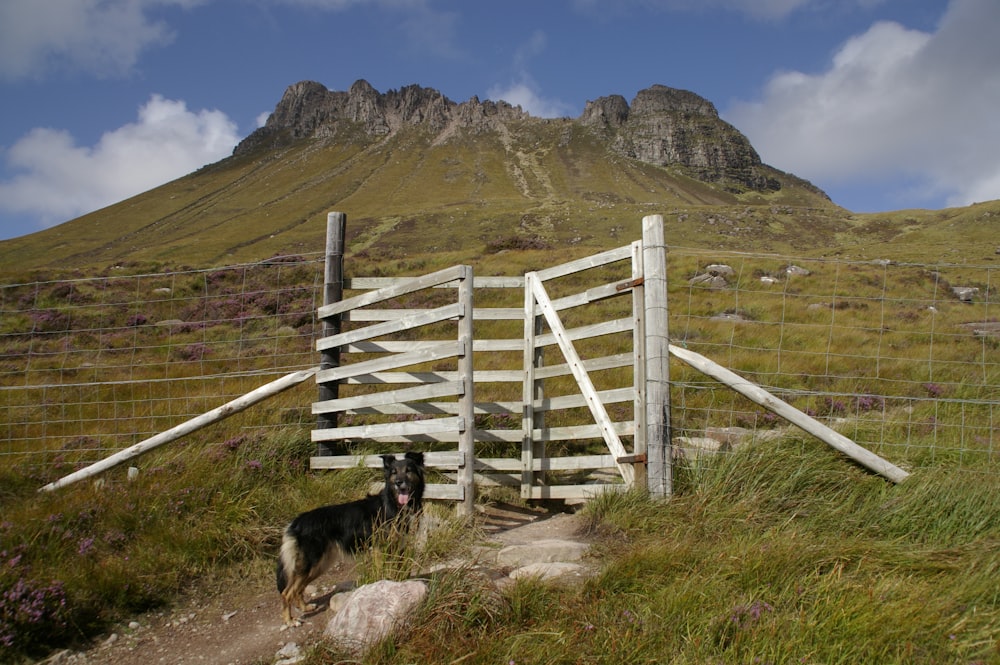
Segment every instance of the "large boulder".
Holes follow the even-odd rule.
[[[405,624],[414,611],[426,598],[428,591],[425,583],[418,581],[406,581],[400,582],[384,580],[362,586],[353,591],[325,628],[324,635],[341,646],[357,654],[362,653]]]

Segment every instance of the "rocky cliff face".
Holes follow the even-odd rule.
[[[779,190],[779,182],[767,174],[756,151],[741,133],[720,119],[714,105],[696,94],[659,85],[640,91],[630,105],[620,94],[589,101],[577,122],[602,136],[614,152],[652,165],[685,167],[694,176],[704,181],[721,183],[730,189]],[[516,120],[544,122],[503,101],[480,101],[477,97],[457,104],[435,90],[414,85],[380,94],[365,80],[359,80],[346,92],[329,90],[317,82],[305,81],[290,85],[264,126],[253,133],[237,146],[233,155],[245,154],[260,148],[274,148],[298,140],[312,138],[335,138],[347,131],[360,131],[371,137],[390,135],[408,126],[425,128],[440,141],[461,133],[497,132]]]
[[[700,179],[711,182],[729,181],[757,191],[778,190],[781,184],[765,173],[759,156],[745,136],[733,127],[720,119],[714,105],[694,93],[657,84],[638,93],[630,106],[618,95],[606,97],[588,103],[580,119],[582,123],[607,133],[613,151],[644,162],[663,166],[680,165],[691,169]]]
[[[236,147],[234,155],[244,154],[262,146],[275,147],[304,138],[332,138],[347,130],[360,128],[368,136],[381,136],[396,132],[407,126],[420,126],[437,135],[461,128],[475,132],[496,130],[501,123],[529,118],[521,109],[504,102],[480,101],[475,97],[464,103],[456,104],[436,90],[413,85],[379,94],[367,81],[359,80],[346,92],[329,90],[320,83],[304,81],[289,86],[264,126],[255,131]]]

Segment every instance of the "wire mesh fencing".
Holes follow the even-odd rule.
[[[882,456],[911,469],[944,465],[964,470],[997,473],[1000,460],[1000,306],[996,266],[898,264],[888,261],[800,258],[676,249],[670,252],[670,336],[672,341],[709,357]],[[671,367],[674,432],[685,441],[714,440],[718,451],[753,433],[757,436],[788,435],[788,427],[774,415],[683,365]]]
[[[1000,470],[1000,308],[997,267],[956,264],[920,265],[723,252],[671,247],[667,261],[670,339],[719,363],[907,470],[933,466],[995,474]],[[323,297],[323,256],[305,255],[212,269],[133,274],[128,267],[113,268],[98,276],[0,285],[0,458],[44,466],[70,456],[78,464],[95,461],[239,397],[273,378],[319,364],[314,342],[321,334],[317,313]],[[730,449],[753,437],[796,435],[783,420],[680,362],[671,361],[671,427],[677,450],[690,454]],[[311,429],[315,385],[309,382],[237,416],[238,426],[255,429],[294,426]]]
[[[71,453],[75,462],[90,462],[127,447],[244,394],[272,378],[317,364],[313,343],[318,331],[316,312],[322,300],[323,262],[321,257],[278,257],[259,263],[155,274],[130,274],[127,267],[111,268],[104,276],[0,285],[0,456],[27,456],[30,464],[48,464]],[[301,388],[239,416],[247,426],[266,427],[307,422],[311,395]]]

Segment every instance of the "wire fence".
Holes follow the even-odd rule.
[[[261,263],[156,274],[130,274],[127,267],[116,267],[99,277],[45,281],[0,286],[0,456],[28,456],[35,465],[54,464],[70,454],[77,463],[91,462],[150,437],[246,393],[275,377],[318,364],[313,344],[320,328],[315,313],[322,303],[323,257],[278,257]],[[310,404],[314,396],[306,385],[235,417],[245,427],[272,427],[311,423]]]
[[[668,249],[669,331],[672,342],[706,355],[905,469],[939,466],[996,474],[1000,468],[1000,305],[997,267],[954,264],[925,265],[804,258],[672,248]],[[131,275],[128,266],[109,269],[103,276],[0,285],[0,459],[41,466],[55,464],[71,453],[75,464],[90,463],[199,415],[284,374],[319,364],[314,344],[321,331],[316,314],[323,297],[323,257],[320,253],[212,269]],[[679,362],[671,362],[672,429],[682,448],[709,439],[717,450],[730,448],[753,436],[788,433],[788,427],[771,414]],[[308,382],[236,417],[237,428],[296,427],[312,429],[316,386]]]
[[[1000,457],[1000,302],[997,268],[988,266],[899,264],[888,261],[853,261],[841,259],[791,259],[786,257],[673,249],[667,262],[671,263],[669,292],[671,339],[717,361],[882,456],[909,469],[941,465],[996,474]],[[712,436],[724,450],[727,442],[736,443],[743,432],[786,434],[788,429],[770,413],[685,367],[671,368],[674,432],[695,439]]]

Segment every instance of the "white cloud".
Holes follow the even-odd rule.
[[[831,6],[830,0],[623,0],[612,4],[602,0],[574,0],[573,4],[577,9],[592,14],[627,12],[632,7],[643,10],[704,12],[721,10],[744,14],[752,18],[762,20],[781,20],[798,11],[817,10],[828,10]],[[864,9],[879,5],[886,0],[836,0],[836,7],[841,10],[855,6]]]
[[[944,196],[950,205],[962,205],[979,200],[1000,198],[1000,117],[1000,42],[991,34],[1000,23],[1000,4],[992,0],[952,0],[935,33],[923,33],[892,22],[881,22],[843,43],[826,71],[820,73],[784,72],[772,76],[759,101],[736,104],[723,115],[746,134],[767,162],[811,180],[842,184],[903,181],[918,183],[927,199]]]
[[[538,86],[528,72],[530,61],[535,57],[542,54],[547,44],[547,37],[543,31],[535,30],[527,41],[517,47],[514,52],[513,65],[516,79],[507,85],[494,85],[486,92],[490,100],[502,100],[521,108],[533,116],[545,118],[565,117],[573,113],[572,106],[558,100],[546,98],[538,91]]]
[[[53,69],[84,71],[97,76],[118,76],[130,73],[144,49],[169,43],[174,35],[164,22],[150,18],[151,9],[164,6],[193,6],[201,0],[45,0],[3,0],[0,4],[0,79],[15,80],[40,77]]]
[[[139,111],[137,122],[128,124],[104,134],[95,146],[79,146],[67,131],[37,127],[14,144],[5,154],[9,170],[19,174],[5,182],[0,182],[0,208],[11,212],[35,214],[46,227],[100,208],[162,184],[229,155],[239,139],[236,124],[220,111],[189,111],[183,101],[169,100],[155,94]]]
[[[505,87],[501,86],[493,86],[488,92],[488,98],[495,101],[502,100],[516,106],[520,106],[523,110],[536,117],[545,118],[565,117],[572,113],[571,106],[560,101],[543,97],[530,82],[522,81]]]

